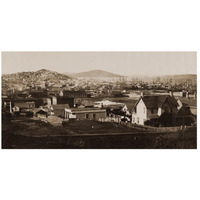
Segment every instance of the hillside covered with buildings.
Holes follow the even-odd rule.
[[[143,80],[139,77],[133,79],[103,71],[94,71],[82,73],[72,76],[43,69],[33,72],[24,72],[2,75],[2,109],[3,123],[10,121],[10,123],[16,120],[24,121],[31,120],[42,121],[56,128],[64,133],[67,127],[69,127],[69,133],[76,134],[83,133],[84,126],[75,128],[77,121],[82,121],[86,123],[91,122],[91,133],[95,134],[95,126],[99,123],[107,124],[111,123],[118,124],[121,135],[127,129],[129,134],[137,132],[143,133],[154,132],[171,132],[187,131],[192,127],[196,127],[197,117],[197,92],[196,75],[182,75],[151,78]],[[102,125],[104,134],[107,134],[106,128]],[[115,134],[116,130],[111,128],[110,133]],[[28,133],[29,136],[33,134]]]

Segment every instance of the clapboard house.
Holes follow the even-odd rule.
[[[176,100],[173,96],[169,95],[152,95],[150,96],[141,96],[137,102],[136,103],[134,108],[132,112],[132,123],[143,125],[148,124],[150,121],[151,123],[150,124],[154,125],[158,125],[160,117],[164,113],[168,113],[174,115],[176,115],[178,111],[178,106],[179,106]]]

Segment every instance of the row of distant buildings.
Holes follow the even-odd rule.
[[[117,118],[121,121],[127,121],[127,123],[131,123],[143,125],[156,126],[169,126],[190,125],[195,124],[197,115],[196,108],[188,105],[181,102],[179,98],[175,98],[172,93],[165,95],[144,95],[142,92],[138,101],[128,106],[124,103],[119,103],[106,100],[98,101],[91,103],[83,103],[89,99],[85,96],[79,96],[75,98],[70,96],[51,96],[45,97],[9,98],[3,97],[2,100],[3,113],[11,114],[15,116],[38,117],[48,118],[48,116],[55,116],[67,120],[97,120],[105,118]]]

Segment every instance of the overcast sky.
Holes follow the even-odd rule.
[[[190,74],[197,73],[197,60],[195,52],[2,52],[2,73],[4,74],[20,72],[25,71],[34,71],[42,69],[47,69],[55,71],[62,73],[67,72],[73,73],[86,71],[98,69],[107,71],[122,75],[162,75],[185,74]]]

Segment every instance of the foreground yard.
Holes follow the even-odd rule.
[[[168,133],[148,132],[131,128],[117,124],[111,123],[105,123],[93,121],[76,121],[70,122],[63,127],[55,127],[42,121],[25,118],[14,118],[16,119],[3,120],[2,125],[2,148],[25,149],[58,149],[62,148],[65,149],[69,148],[102,149],[154,149],[158,148],[165,149],[173,149],[177,148],[184,149],[197,149],[196,128],[194,128],[185,132]]]

